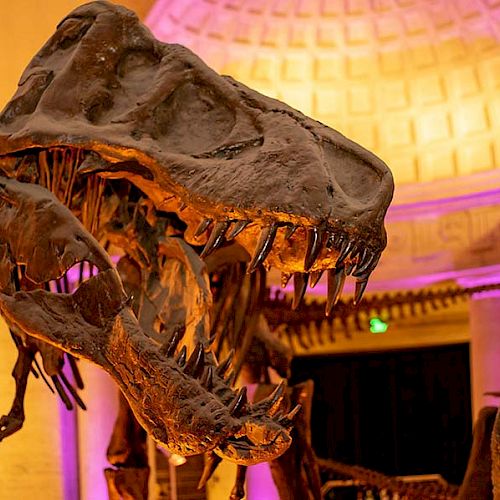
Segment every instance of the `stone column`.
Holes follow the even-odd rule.
[[[107,487],[104,473],[104,469],[109,466],[106,456],[107,449],[118,410],[118,390],[116,385],[110,377],[100,368],[86,361],[80,361],[79,366],[85,386],[82,396],[87,408],[87,412],[80,412],[78,422],[78,430],[80,493],[80,500],[95,500],[108,498]]]
[[[475,422],[481,409],[486,406],[499,406],[499,397],[485,396],[486,392],[500,392],[500,291],[493,291],[474,295],[470,302],[470,326],[471,338],[470,349],[472,392],[472,406],[473,416]]]

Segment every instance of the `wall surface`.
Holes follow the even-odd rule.
[[[10,99],[16,89],[18,80],[24,69],[31,59],[55,30],[58,23],[70,12],[79,5],[86,3],[85,0],[18,0],[14,1],[0,0],[0,109]],[[146,15],[154,0],[122,0],[116,2],[133,10],[142,18]]]
[[[147,21],[166,41],[179,41],[193,47],[209,64],[270,95],[278,97],[338,129],[380,154],[395,170],[397,183],[427,182],[427,187],[442,179],[492,170],[500,164],[499,120],[500,58],[500,2],[492,0],[442,0],[431,3],[420,0],[364,2],[316,1],[174,0],[159,2]],[[402,272],[414,281],[416,276],[499,264],[500,218],[496,199],[475,197],[465,208],[450,204],[426,214],[430,207],[424,206],[415,214],[394,215],[386,261],[381,264],[381,272],[392,279]],[[63,499],[59,404],[40,381],[30,380],[26,402],[28,419],[23,430],[0,444],[0,499],[36,497],[40,491],[53,500]],[[53,32],[58,22],[82,0],[0,0],[0,109],[11,98],[24,67]],[[15,348],[3,326],[0,330],[0,415],[8,412],[15,389],[10,373],[15,361]],[[392,329],[383,341],[367,336],[359,349],[371,349],[387,341],[387,347],[415,342],[414,331],[405,330],[396,335]],[[440,330],[420,329],[419,342],[427,343],[440,334],[441,343],[457,332],[465,339],[468,335],[468,327],[450,332],[445,319]],[[154,1],[150,0],[120,1],[145,16]],[[499,188],[500,182],[495,175],[480,190]],[[229,489],[229,473],[222,473],[219,486]],[[353,349],[349,340],[339,340],[336,349]],[[90,492],[91,478],[81,486]],[[439,189],[438,197],[446,196],[446,191]]]
[[[30,377],[27,390],[25,411],[28,416],[22,430],[0,442],[0,500],[24,499],[30,496],[34,498],[48,498],[55,500],[63,500],[63,483],[61,479],[63,469],[59,409],[59,402],[42,381]],[[15,386],[14,381],[10,374],[16,361],[16,349],[4,323],[0,318],[0,416],[8,413],[14,396]],[[45,497],[37,496],[37,492],[44,492]]]
[[[380,156],[393,170],[397,184],[429,181],[466,175],[495,168],[500,165],[499,119],[500,57],[500,2],[493,0],[376,0],[158,0],[146,20],[157,37],[167,42],[178,42],[189,47],[217,71],[230,75],[261,92],[284,101],[345,134]]]

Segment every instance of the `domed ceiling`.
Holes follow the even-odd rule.
[[[284,101],[349,136],[383,158],[393,170],[397,184],[434,181],[488,170],[500,166],[500,0],[158,0],[146,21],[159,39],[188,46],[217,71],[227,74],[266,94]]]

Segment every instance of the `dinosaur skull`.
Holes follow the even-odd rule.
[[[309,273],[328,270],[329,290],[328,311],[333,306],[347,273],[356,276],[358,301],[387,241],[382,221],[393,194],[392,174],[380,159],[335,131],[276,100],[265,97],[230,78],[218,75],[185,47],[158,42],[130,10],[102,1],[81,6],[67,16],[24,71],[17,91],[0,116],[0,309],[10,322],[27,333],[100,364],[114,376],[142,424],[159,441],[176,451],[187,452],[211,450],[241,464],[270,459],[288,448],[290,417],[272,418],[223,387],[222,376],[208,383],[198,370],[206,355],[203,341],[195,347],[191,364],[181,352],[175,360],[162,360],[152,336],[144,335],[126,301],[121,282],[99,242],[106,235],[120,202],[119,196],[105,191],[107,183],[127,181],[144,194],[145,220],[155,219],[152,213],[174,213],[188,225],[182,236],[192,246],[205,244],[202,259],[232,239],[248,256],[250,273],[261,265],[277,267],[287,277],[293,274],[299,299],[306,289]],[[75,262],[93,260],[102,271],[72,295],[58,297],[47,290],[14,291],[8,277],[13,265],[25,266],[26,276],[39,285],[60,278]],[[216,406],[221,402],[221,425],[207,419],[192,406],[171,407],[190,398],[183,393],[172,403],[162,406],[166,396],[159,390],[170,369],[180,386]],[[57,324],[60,311],[66,311],[74,322],[74,338],[49,332],[50,320]],[[101,303],[113,303],[109,314],[96,324],[86,304],[97,307]],[[141,371],[121,366],[123,358],[148,369],[155,384],[145,382]],[[206,439],[201,428],[221,429]],[[176,346],[174,336],[167,350],[171,359]],[[20,230],[37,220],[36,232]],[[42,191],[28,188],[26,183],[39,184]],[[189,368],[189,383],[184,381],[185,365]],[[195,429],[191,435],[185,424],[191,421]],[[210,399],[219,384],[218,401]],[[142,252],[145,267],[152,262]],[[130,243],[121,234],[122,248]],[[268,409],[278,404],[273,397]],[[89,335],[100,339],[88,343]],[[18,236],[14,243],[12,226]]]
[[[282,103],[259,94],[228,77],[220,77],[185,47],[157,42],[131,11],[105,2],[95,2],[78,8],[60,23],[56,32],[35,57],[21,77],[19,89],[0,117],[0,154],[6,156],[36,148],[67,147],[80,149],[88,155],[80,171],[98,173],[103,177],[125,177],[140,187],[161,210],[175,211],[190,225],[185,238],[192,243],[198,223],[207,218],[213,224],[210,247],[220,244],[229,229],[232,235],[245,226],[235,239],[254,255],[253,266],[263,261],[285,272],[309,272],[334,268],[339,255],[356,265],[361,277],[373,269],[386,243],[383,219],[392,196],[393,184],[390,171],[380,159],[335,131],[305,116]],[[287,239],[292,228],[298,230]]]

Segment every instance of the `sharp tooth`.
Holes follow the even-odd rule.
[[[282,426],[287,427],[291,427],[293,424],[293,420],[302,407],[302,405],[298,404],[285,416],[280,419],[279,422]]]
[[[342,264],[345,259],[352,249],[354,245],[354,242],[350,240],[343,240],[340,246],[339,255],[338,255],[336,263],[337,265]]]
[[[326,310],[326,315],[329,317],[335,305],[340,297],[344,284],[346,275],[344,266],[329,270],[328,273],[328,292]]]
[[[308,229],[307,238],[307,248],[305,260],[304,265],[306,271],[310,270],[318,256],[321,250],[323,241],[323,235],[324,231],[322,229],[315,227]]]
[[[228,221],[218,221],[215,225],[205,246],[200,256],[202,258],[206,257],[222,244],[225,234],[229,228],[230,222]]]
[[[231,387],[234,385],[236,378],[236,374],[233,372],[235,371],[231,371],[228,376],[225,380],[226,385],[230,387]]]
[[[357,268],[361,267],[362,265],[366,260],[368,256],[369,255],[368,250],[366,247],[362,248],[362,246],[358,253],[357,260]]]
[[[235,222],[233,226],[228,233],[226,237],[227,240],[229,241],[233,239],[237,236],[246,228],[249,223],[250,225],[250,221],[246,220],[240,220]]]
[[[204,364],[204,350],[203,345],[199,342],[190,356],[184,369],[185,373],[192,376],[196,379],[203,372]]]
[[[353,276],[358,277],[363,276],[361,275],[365,274],[368,269],[373,269],[376,265],[377,264],[380,257],[380,254],[374,253],[375,254],[368,255],[368,256],[365,260],[361,262],[361,265],[358,265],[356,270],[353,272]]]
[[[284,288],[286,287],[293,273],[282,272],[281,275],[281,287]]]
[[[260,237],[255,249],[254,254],[246,272],[250,273],[254,272],[257,268],[265,259],[271,250],[274,239],[275,238],[278,226],[276,222],[274,222],[263,229],[261,233]]]
[[[299,404],[297,405],[284,417],[292,421],[301,409],[303,405]]]
[[[212,389],[213,385],[213,368],[214,367],[210,366],[206,368],[200,381],[201,384],[209,391]]]
[[[213,452],[209,452],[211,453],[205,455],[205,463],[203,472],[197,487],[198,490],[202,489],[210,478],[219,464],[223,460]]]
[[[292,306],[292,310],[296,310],[299,306],[303,298],[306,291],[307,286],[309,277],[309,273],[303,273],[296,272],[294,275],[294,296]]]
[[[230,366],[234,355],[234,349],[231,349],[231,350],[227,356],[219,365],[216,370],[216,375],[222,378],[223,377]]]
[[[279,407],[283,398],[284,392],[286,388],[286,380],[282,380],[277,387],[276,387],[271,395],[262,402],[267,406],[266,413],[272,416],[276,411]]]
[[[170,357],[174,355],[177,348],[179,342],[183,336],[185,332],[185,326],[180,328],[176,328],[173,332],[169,340],[166,342],[161,351],[166,354],[167,357]]]
[[[184,365],[186,361],[187,354],[187,350],[186,346],[183,346],[180,352],[177,356],[175,360],[180,367],[182,368]]]
[[[228,409],[231,415],[239,415],[241,411],[247,403],[247,387],[242,387],[238,392],[233,400],[229,406]]]
[[[351,261],[345,265],[345,272],[346,276],[349,276],[355,267],[356,266],[356,262]]]
[[[323,270],[319,271],[317,271],[311,272],[310,281],[310,288],[314,288],[317,284],[321,278],[323,273]]]
[[[333,233],[329,232],[326,244],[327,248],[332,248],[336,247],[336,241],[338,237],[336,233]]]
[[[209,218],[204,218],[197,228],[194,234],[194,238],[199,238],[208,228],[211,223],[212,223],[213,219]]]
[[[355,288],[355,292],[353,301],[354,305],[358,305],[361,300],[364,292],[368,283],[368,278],[363,278],[365,279],[357,279],[356,281]]]
[[[292,237],[295,232],[297,228],[297,226],[295,225],[289,225],[286,229],[285,235],[285,239],[288,240]]]
[[[277,412],[274,416],[274,421],[278,422],[279,424],[279,422],[283,417],[283,411],[281,411]]]

